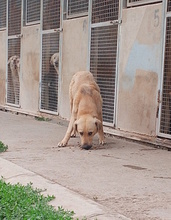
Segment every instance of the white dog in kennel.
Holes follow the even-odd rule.
[[[50,63],[52,65],[53,65],[58,75],[59,71],[59,53],[55,53],[51,56]]]
[[[8,63],[10,66],[12,80],[14,91],[15,104],[19,104],[19,82],[20,66],[20,57],[16,55],[12,56],[11,56],[8,61]]]

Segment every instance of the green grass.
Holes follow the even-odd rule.
[[[0,152],[5,152],[8,148],[8,146],[4,144],[4,143],[0,141]]]
[[[52,206],[47,203],[54,199],[54,196],[44,196],[41,194],[41,190],[37,189],[33,189],[31,183],[24,186],[18,183],[13,185],[9,183],[6,183],[3,179],[0,179],[0,220],[72,220],[73,218],[74,212],[72,211],[65,211],[62,207],[58,207],[56,211],[53,206]]]

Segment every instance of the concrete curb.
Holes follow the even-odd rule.
[[[129,219],[117,213],[115,214],[117,215],[111,215],[105,212],[105,208],[97,203],[74,192],[60,185],[41,176],[36,174],[2,158],[0,158],[0,174],[6,181],[11,183],[12,184],[20,183],[23,185],[25,185],[31,182],[32,183],[34,188],[45,189],[47,190],[43,193],[46,195],[55,195],[55,199],[50,204],[57,208],[59,207],[57,206],[61,206],[66,210],[74,211],[76,213],[75,217],[82,218],[86,216],[88,218],[86,219],[111,220],[127,220]]]

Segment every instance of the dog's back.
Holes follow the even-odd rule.
[[[93,76],[90,72],[86,71],[79,71],[81,72],[77,72],[73,77],[70,84],[70,97],[71,95],[73,99],[75,95],[79,90],[82,93],[86,93],[84,92],[90,93],[90,90],[95,90],[99,93],[100,93],[100,89],[96,82],[95,81],[94,77]]]

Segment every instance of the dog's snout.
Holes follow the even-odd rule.
[[[88,150],[93,146],[91,145],[85,144],[80,147],[83,149]]]
[[[56,60],[55,65],[58,66],[58,61],[57,62]]]

